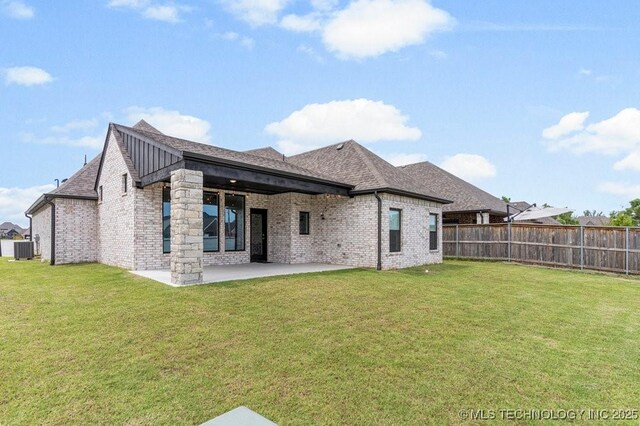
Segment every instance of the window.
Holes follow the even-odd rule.
[[[244,196],[239,195],[225,194],[225,206],[224,210],[225,230],[225,251],[244,251],[244,222],[245,200]]]
[[[215,252],[219,251],[219,212],[218,193],[204,192],[203,197],[203,248],[204,252]]]
[[[103,186],[101,186],[103,185],[99,186],[99,201],[102,202],[103,200]]]
[[[309,235],[310,231],[310,213],[308,212],[299,212],[299,234],[302,235]]]
[[[126,173],[122,175],[122,193],[125,194],[127,193],[128,187],[128,176]]]
[[[438,250],[438,214],[429,214],[429,250]]]
[[[171,193],[169,188],[164,188],[163,191],[162,209],[163,219],[163,253],[170,253],[171,245]]]
[[[389,252],[401,252],[401,210],[397,209],[390,209],[389,214]]]

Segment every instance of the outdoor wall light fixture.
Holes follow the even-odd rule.
[[[237,180],[233,179],[230,179],[230,183],[234,184],[238,181]]]

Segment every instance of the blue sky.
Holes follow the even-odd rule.
[[[21,212],[56,178],[68,177],[81,166],[85,154],[91,158],[99,153],[109,120],[128,125],[143,117],[166,133],[239,150],[271,145],[289,154],[353,138],[395,164],[427,160],[440,165],[496,195],[564,207],[612,211],[640,195],[640,26],[640,1],[533,1],[303,0],[108,0],[61,2],[26,0],[0,0],[0,137],[3,159],[0,169],[0,219],[26,224]]]

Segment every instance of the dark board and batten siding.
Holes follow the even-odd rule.
[[[610,227],[592,227],[522,224],[507,224],[463,225],[443,225],[444,256],[477,259],[505,260],[554,266],[636,274],[640,274],[640,228]]]
[[[135,168],[139,172],[139,177],[143,177],[157,171],[176,163],[180,161],[180,157],[153,144],[129,134],[123,132],[122,134],[124,145],[132,161]]]

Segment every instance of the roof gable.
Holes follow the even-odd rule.
[[[245,151],[244,152],[251,154],[260,156],[266,158],[277,160],[285,161],[286,159],[285,155],[281,153],[272,147],[268,146],[269,147],[258,148]]]
[[[441,197],[450,199],[454,202],[443,207],[443,212],[474,211],[491,211],[500,214],[507,215],[506,204],[502,200],[471,184],[427,161],[399,167],[400,170],[416,179],[421,185],[427,187]]]
[[[147,122],[143,119],[142,119],[136,123],[132,128],[135,129],[142,130],[150,132],[160,134],[164,134]]]
[[[413,177],[405,173],[353,140],[348,141],[288,157],[287,161],[316,171],[334,176],[355,186],[354,192],[365,192],[379,190],[391,190],[425,197],[436,201],[447,202],[448,198],[436,195],[431,189],[419,184]]]

